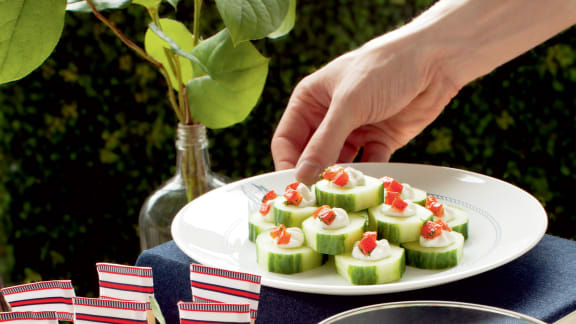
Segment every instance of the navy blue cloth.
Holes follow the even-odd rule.
[[[339,296],[321,295],[288,291],[262,286],[257,319],[256,323],[316,323],[328,317],[346,310],[363,306],[388,302],[416,300],[440,300],[466,302],[499,307],[528,315],[547,322],[553,322],[576,310],[576,242],[548,235],[529,252],[508,264],[484,273],[455,282],[433,287],[398,293],[361,296]],[[153,267],[155,295],[169,324],[179,324],[177,305],[177,301],[192,301],[188,266],[194,261],[182,252],[172,240],[152,249],[142,252],[137,261],[137,266],[148,266]]]

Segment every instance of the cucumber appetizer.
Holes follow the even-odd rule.
[[[316,200],[314,190],[310,190],[306,185],[298,182],[293,183],[288,185],[283,196],[276,199],[272,208],[272,211],[275,225],[284,225],[288,227],[301,227],[302,222],[307,218],[311,216],[313,212],[317,209],[316,204]]]
[[[404,201],[397,192],[387,191],[384,204],[368,209],[370,222],[376,223],[377,231],[379,237],[387,239],[391,243],[399,244],[418,240],[421,227],[428,221],[433,219],[433,215],[431,211],[419,205],[409,201]]]
[[[310,187],[298,182],[288,183],[282,195],[278,196],[272,190],[264,195],[260,209],[250,213],[248,217],[249,240],[256,244],[256,261],[264,270],[275,273],[290,274],[303,272],[322,266],[329,257],[333,255],[335,270],[351,284],[358,285],[384,284],[401,280],[407,266],[424,269],[444,269],[456,266],[461,262],[465,241],[468,237],[469,218],[466,210],[442,204],[433,196],[424,191],[390,177],[374,178],[350,167],[331,166],[323,172],[320,179]],[[331,265],[325,269],[333,269]]]
[[[272,189],[266,193],[262,199],[262,203],[260,209],[249,214],[249,240],[255,243],[257,236],[262,232],[270,229],[275,226],[273,216],[271,211],[271,207],[277,197],[276,193]]]
[[[403,248],[389,244],[386,239],[377,240],[377,232],[364,232],[362,240],[355,243],[352,252],[335,256],[335,263],[337,272],[351,283],[357,285],[381,284],[400,280],[405,270],[405,254]]]
[[[256,238],[256,249],[257,263],[267,271],[276,273],[289,274],[303,272],[321,266],[325,260],[325,256],[304,245],[304,236],[300,228],[293,227],[288,229],[282,224],[262,233]]]
[[[318,205],[327,205],[344,209],[349,212],[354,212],[363,210],[373,206],[381,204],[383,200],[383,185],[381,181],[375,178],[362,174],[361,172],[349,167],[345,168],[335,167],[331,167],[321,174],[323,179],[316,183],[315,187],[316,197]]]
[[[330,208],[327,204],[314,211],[313,215],[303,222],[302,226],[308,245],[317,252],[330,255],[340,254],[351,251],[355,242],[361,239],[366,227],[368,217],[365,212],[348,214],[344,209],[338,208]]]
[[[441,219],[450,227],[453,231],[461,233],[465,239],[468,239],[468,225],[469,219],[466,212],[459,208],[451,206],[445,206],[439,202],[437,200],[434,196],[427,196],[425,207],[432,212],[434,216],[434,220]]]
[[[422,228],[421,235],[418,241],[405,243],[401,245],[406,251],[406,265],[424,269],[443,269],[456,266],[460,261],[463,253],[464,239],[463,235],[457,232],[451,230],[449,226],[441,220],[434,221],[436,222],[428,221]]]

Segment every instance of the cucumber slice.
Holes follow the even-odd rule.
[[[456,241],[445,247],[422,247],[418,241],[414,242],[410,242],[402,244],[406,251],[406,265],[424,269],[443,269],[455,266],[460,262],[462,255],[464,243],[464,237],[461,233],[453,232],[458,235]]]
[[[272,207],[272,211],[275,225],[279,225],[283,224],[287,227],[301,227],[303,221],[312,215],[312,213],[319,207],[300,207],[286,204],[286,199],[283,197],[278,197],[275,201]]]
[[[415,215],[407,217],[387,216],[381,209],[381,205],[368,209],[370,219],[376,222],[378,235],[379,238],[386,238],[390,243],[397,244],[406,242],[417,241],[419,238],[422,225],[427,221],[433,219],[433,214],[427,209],[419,205],[415,205],[416,211]]]
[[[421,189],[412,187],[411,188],[413,192],[413,196],[412,199],[404,199],[406,200],[411,201],[416,204],[423,206],[425,206],[426,199],[427,195],[427,192]],[[402,197],[403,199],[405,198],[401,196]]]
[[[276,273],[289,274],[303,272],[320,266],[326,261],[326,257],[307,246],[303,246],[299,248],[284,248],[278,247],[270,236],[268,230],[257,236],[256,244],[257,263],[267,271]]]
[[[403,248],[397,246],[391,245],[391,254],[387,257],[383,259],[374,261],[360,260],[356,259],[349,253],[335,256],[335,263],[337,272],[351,283],[357,285],[379,284],[397,281],[401,278],[405,270],[405,253]]]
[[[249,219],[248,223],[249,227],[249,240],[254,243],[255,243],[258,235],[263,232],[270,229],[276,225],[272,222],[265,221],[259,211],[255,211],[250,213],[248,217]]]
[[[368,216],[366,212],[349,213],[350,224],[346,227],[335,229],[324,229],[315,219],[311,217],[307,219],[302,223],[302,227],[308,246],[320,253],[332,255],[345,253],[351,251],[355,242],[361,239],[366,227]]]
[[[444,206],[445,212],[449,211],[454,217],[445,223],[454,231],[461,233],[466,241],[468,238],[468,227],[469,219],[467,214],[464,210],[457,207],[451,206]],[[438,219],[434,216],[434,220]]]
[[[382,181],[369,176],[365,176],[366,181],[365,185],[352,188],[341,188],[332,184],[327,180],[322,180],[316,183],[315,187],[317,204],[320,206],[323,205],[328,205],[333,208],[336,207],[342,208],[349,212],[356,212],[382,203],[384,190]]]

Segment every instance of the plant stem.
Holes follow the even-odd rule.
[[[201,14],[202,0],[194,0],[194,19],[193,28],[194,42],[194,46],[198,45],[200,38],[200,18]]]
[[[168,94],[169,100],[179,120],[183,122],[184,117],[178,108],[175,95],[174,95],[172,86],[169,75],[166,69],[163,64],[147,54],[143,49],[134,43],[123,34],[114,24],[101,14],[95,6],[92,0],[87,0],[87,2],[95,16],[109,28],[113,31],[113,32],[123,43],[134,51],[143,58],[153,64],[158,68],[168,84]]]

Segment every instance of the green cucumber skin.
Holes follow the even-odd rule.
[[[462,234],[467,241],[468,237],[468,228],[469,218],[466,212],[460,208],[452,206],[445,206],[445,209],[449,209],[456,214],[454,218],[447,222],[447,224],[453,231],[458,232]],[[434,220],[438,219],[434,216]]]
[[[430,248],[421,246],[418,242],[411,242],[402,244],[402,246],[406,251],[406,265],[424,269],[429,269],[433,270],[450,268],[456,266],[461,260],[464,242],[464,237],[460,234],[458,240],[447,247],[439,248]]]
[[[265,231],[260,234],[256,240],[256,249],[257,263],[266,270],[270,272],[285,274],[290,274],[303,272],[323,265],[326,261],[326,256],[316,252],[307,246],[303,246],[299,248],[291,249],[285,249],[277,247],[274,242],[269,236],[269,231]]]
[[[452,230],[456,232],[461,233],[466,241],[468,238],[468,222],[466,222],[466,223],[453,226],[451,226]],[[449,226],[451,225],[449,224],[448,224]]]
[[[301,227],[304,220],[312,215],[312,214],[318,207],[302,207],[290,206],[285,203],[287,199],[281,197],[273,204],[272,211],[275,225],[279,225],[283,224],[287,227]]]
[[[352,192],[348,193],[346,189],[336,190],[341,192],[330,192],[327,187],[329,181],[325,180],[321,180],[315,187],[316,200],[318,205],[327,205],[333,208],[336,207],[342,208],[349,212],[355,212],[363,210],[375,205],[381,204],[383,202],[384,192],[383,184],[379,180],[367,176],[367,184],[366,184],[368,191],[364,192]],[[350,191],[353,191],[358,188],[351,188]]]
[[[433,214],[428,210],[420,205],[416,205],[417,212],[416,215],[404,218],[405,217],[386,216],[380,211],[381,205],[368,209],[370,219],[376,223],[376,229],[378,234],[378,238],[384,238],[393,244],[397,244],[419,240],[420,232],[420,228],[426,221],[433,220]]]
[[[405,271],[405,251],[400,247],[391,245],[392,253],[389,257],[381,260],[371,261],[358,260],[352,257],[350,253],[335,256],[335,261],[337,272],[345,278],[351,283],[355,285],[367,285],[387,283],[397,281],[401,279]]]
[[[256,242],[256,239],[259,234],[274,227],[275,225],[274,223],[268,222],[261,220],[262,217],[257,210],[249,215],[248,230],[249,228],[249,240],[254,243]]]
[[[311,217],[306,220],[301,224],[306,238],[307,243],[311,248],[320,253],[330,255],[335,255],[345,253],[351,251],[355,242],[361,239],[366,227],[368,217],[366,212],[361,212],[359,213],[350,213],[349,215],[351,222],[348,226],[342,229],[328,230],[323,229],[316,223],[317,221]]]

